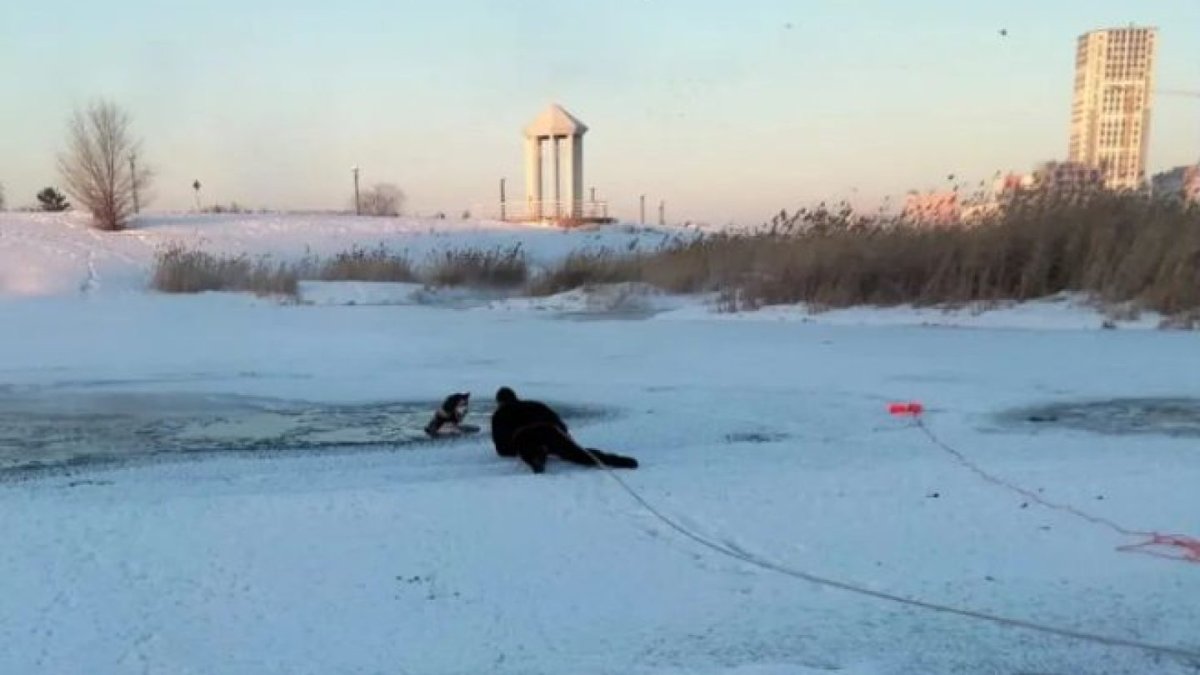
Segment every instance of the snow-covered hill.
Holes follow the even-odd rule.
[[[216,253],[272,257],[278,260],[294,260],[307,255],[329,256],[356,246],[370,248],[381,245],[419,261],[432,252],[455,248],[507,249],[519,244],[534,264],[559,259],[571,251],[595,247],[616,250],[651,249],[676,236],[690,236],[690,231],[619,225],[569,231],[539,226],[472,220],[385,218],[299,214],[145,215],[136,219],[129,230],[115,233],[98,232],[88,227],[86,217],[78,213],[58,214],[0,213],[0,296],[69,295],[84,289],[94,292],[144,290],[156,251],[175,243]]]

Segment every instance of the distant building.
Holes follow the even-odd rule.
[[[1068,161],[1102,169],[1107,189],[1140,189],[1146,182],[1145,168],[1151,113],[1151,95],[1153,91],[1157,28],[1128,27],[1092,31],[1078,37]]]
[[[960,222],[962,213],[962,206],[960,202],[958,193],[953,191],[944,192],[928,192],[924,193],[912,192],[907,195],[902,217],[912,222],[928,225],[952,225]]]
[[[1040,192],[1061,195],[1075,195],[1093,192],[1105,189],[1107,182],[1103,170],[1097,167],[1074,161],[1061,162],[1057,161],[1047,161],[1036,166],[1028,182],[1030,187]]]
[[[1200,203],[1200,165],[1179,166],[1171,170],[1157,174],[1152,178],[1152,195],[1157,198],[1170,199],[1179,199],[1191,203]]]
[[[994,192],[999,195],[1015,193],[1032,186],[1032,182],[1033,178],[1031,174],[1026,174],[1010,172],[996,179],[993,185]]]
[[[961,223],[968,226],[973,226],[986,221],[991,218],[1001,215],[1004,211],[1004,204],[993,198],[989,199],[964,203],[961,209]]]
[[[1071,162],[1046,161],[1038,164],[1031,173],[1010,172],[996,178],[989,193],[980,198],[971,200],[961,206],[961,220],[967,224],[975,224],[1000,215],[1023,198],[1038,198],[1048,195],[1073,197],[1092,193],[1104,189],[1102,172],[1097,168]]]
[[[990,192],[962,201],[960,212],[962,224],[975,225],[1002,214],[1018,197],[1031,191],[1033,187],[1033,175],[1010,172],[994,179]]]
[[[1018,195],[1031,189],[1034,184],[1034,174],[1010,172],[998,178],[994,181],[991,195],[989,201],[1001,204],[1009,202]]]

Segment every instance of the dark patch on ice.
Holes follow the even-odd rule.
[[[1200,437],[1200,399],[1183,397],[1122,398],[1053,403],[1010,410],[1000,413],[997,419],[1005,426],[1032,430],[1051,428],[1063,428],[1111,435],[1154,434],[1178,437]]]
[[[926,373],[920,373],[899,374],[887,377],[888,381],[911,383],[957,383],[965,381],[966,378],[958,375],[950,374]]]
[[[134,464],[234,454],[259,457],[401,449],[412,446],[486,440],[486,435],[432,440],[422,431],[436,402],[390,401],[338,404],[223,394],[80,390],[66,392],[56,387],[40,391],[0,391],[0,481],[79,473]],[[591,420],[610,414],[606,409],[551,402],[569,422]],[[472,408],[471,419],[484,426],[492,409],[482,402]]]
[[[747,443],[758,444],[780,442],[787,439],[788,435],[783,433],[766,431],[754,431],[750,432],[736,432],[727,434],[725,438],[728,443]]]
[[[653,309],[618,309],[616,310],[586,311],[566,311],[555,313],[554,318],[565,320],[582,322],[603,321],[640,321],[650,319],[663,312],[663,310]]]
[[[41,385],[23,388],[26,390],[35,391],[50,389],[71,390],[125,388],[135,388],[150,385],[165,385],[252,379],[250,380],[271,379],[300,380],[312,379],[309,375],[293,373],[270,373],[250,370],[242,371],[228,375],[198,373],[129,379],[103,378],[57,381],[47,385]],[[0,394],[22,391],[22,387],[10,387],[6,389],[0,389]]]
[[[113,485],[115,481],[107,480],[102,480],[82,479],[78,480],[70,481],[67,485],[68,488],[72,488],[82,486],[104,486]]]

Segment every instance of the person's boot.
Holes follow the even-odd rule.
[[[528,463],[533,473],[538,474],[544,473],[547,460],[547,456],[543,454],[541,455],[533,455],[526,458],[527,463]]]
[[[600,460],[606,466],[613,468],[632,469],[636,469],[639,465],[637,460],[633,458],[604,452],[590,447],[588,451],[591,456]]]
[[[539,455],[529,459],[529,468],[532,468],[534,473],[546,473],[546,455]]]

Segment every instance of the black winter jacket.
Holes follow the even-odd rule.
[[[519,400],[502,404],[496,409],[491,418],[491,429],[493,442],[498,456],[511,457],[518,455],[518,449],[514,443],[514,437],[521,429],[539,425],[549,425],[557,428],[564,433],[568,433],[568,427],[554,410],[541,402],[530,400]]]

